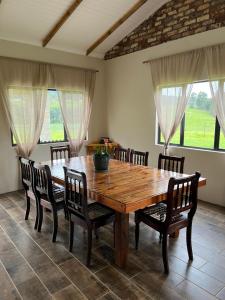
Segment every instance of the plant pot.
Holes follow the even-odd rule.
[[[96,153],[93,155],[93,159],[96,172],[97,171],[107,171],[108,169],[109,159],[109,157],[110,159],[109,154],[105,153],[99,154],[100,153]]]

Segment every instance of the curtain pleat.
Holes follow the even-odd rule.
[[[83,71],[82,74],[82,79],[81,86],[72,91],[68,90],[60,90],[57,88],[65,127],[68,139],[70,144],[72,156],[77,156],[84,142],[87,133],[90,117],[94,92],[96,73],[89,71]]]
[[[2,100],[3,107],[5,111],[9,125],[12,131],[16,144],[17,144],[16,149],[17,155],[29,158],[39,140],[43,122],[47,96],[47,91],[50,74],[49,65],[14,59],[4,58],[0,57],[0,96]]]
[[[221,129],[225,137],[225,45],[222,44],[215,47],[209,47],[205,49],[206,58],[208,75],[211,92],[214,105],[215,112]]]

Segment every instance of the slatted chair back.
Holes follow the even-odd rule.
[[[29,190],[32,186],[32,166],[34,163],[34,161],[30,160],[20,157],[19,158],[21,170],[22,183],[24,187],[25,190]]]
[[[184,178],[175,179],[174,177],[170,178],[168,186],[167,199],[167,209],[166,218],[165,222],[169,224],[169,223],[179,220],[181,213],[185,211],[190,211],[190,217],[193,217],[197,208],[197,200],[198,184],[200,176],[200,173],[196,172],[195,174]]]
[[[87,185],[86,174],[83,172],[81,172],[64,167],[65,181],[65,200],[66,206],[69,212],[87,221],[89,221],[88,211],[87,190]]]
[[[159,155],[158,162],[158,169],[162,169],[174,172],[183,173],[184,163],[185,157],[170,156],[164,155],[160,153]]]
[[[68,145],[64,145],[62,146],[50,146],[51,156],[51,160],[54,161],[52,160],[63,159],[69,159],[71,156],[70,146]]]
[[[125,162],[129,162],[130,158],[130,150],[129,148],[127,149],[119,147],[116,147],[114,150],[114,159],[119,160]]]
[[[53,194],[53,189],[51,173],[50,169],[48,165],[34,164],[32,170],[32,176],[33,174],[32,181],[33,189],[35,194],[39,199],[42,198],[46,200],[47,200],[53,204],[55,202]]]
[[[148,160],[149,152],[146,152],[136,151],[132,149],[130,153],[130,162],[134,164],[136,164],[146,166],[148,165]]]

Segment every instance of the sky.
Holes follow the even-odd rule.
[[[198,82],[200,83],[195,83],[193,84],[192,93],[197,93],[197,94],[202,91],[203,92],[204,92],[209,96],[207,97],[211,98],[211,94],[209,84],[208,82]]]

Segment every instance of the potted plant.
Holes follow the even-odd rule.
[[[93,156],[93,159],[96,172],[97,171],[107,171],[108,169],[108,167],[110,156],[107,150],[107,147],[98,147],[95,152]]]

